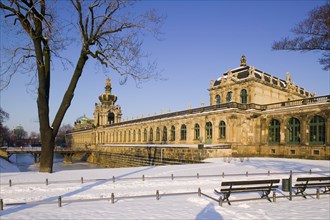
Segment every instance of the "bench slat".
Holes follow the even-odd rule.
[[[298,176],[297,181],[325,181],[329,180],[328,181],[330,180],[330,176],[323,176],[321,177],[299,177]]]
[[[328,183],[309,183],[308,182],[307,187],[310,186],[317,187],[330,186],[330,182]],[[298,183],[300,184],[296,184],[293,186],[298,187],[304,187],[307,185],[303,183]]]
[[[278,188],[278,185],[275,185],[271,187],[250,187],[234,188],[221,188],[220,192],[230,192],[228,191],[235,192],[249,192],[262,191],[266,191],[270,189],[272,189],[273,190]]]
[[[223,182],[222,181],[221,186],[228,186],[233,185],[231,186],[244,185],[251,185],[264,184],[279,183],[280,181],[280,179],[273,179],[269,180],[259,180],[243,181],[231,181]]]

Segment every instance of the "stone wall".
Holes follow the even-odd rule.
[[[313,146],[291,145],[268,145],[252,146],[237,145],[232,147],[233,157],[242,157],[240,156],[249,157],[255,156],[260,157],[277,157],[292,158],[313,159],[326,160],[330,160],[330,146]]]
[[[111,146],[112,147],[97,147],[97,151],[92,152],[90,155],[80,155],[81,159],[85,156],[87,161],[91,163],[95,163],[100,165],[104,167],[113,167],[111,168],[120,167],[144,166],[157,165],[179,164],[190,163],[198,163],[207,158],[224,157],[228,157],[232,155],[230,147],[222,148],[202,148],[204,149],[181,147],[151,147],[129,146],[131,147],[119,146],[115,147]]]

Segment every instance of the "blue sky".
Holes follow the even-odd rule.
[[[141,88],[136,87],[135,82],[131,79],[124,85],[119,84],[120,77],[114,72],[106,73],[90,61],[86,67],[77,87],[74,98],[62,124],[73,124],[78,116],[86,115],[93,118],[94,103],[99,102],[98,97],[104,90],[106,76],[110,76],[112,85],[112,92],[119,97],[117,102],[122,108],[124,118],[128,118],[163,112],[187,109],[189,104],[192,108],[200,106],[202,102],[209,105],[209,95],[207,90],[211,80],[215,80],[225,72],[239,66],[242,54],[246,56],[248,65],[253,66],[263,71],[284,79],[286,72],[290,72],[292,81],[296,84],[320,95],[330,94],[330,83],[329,72],[323,70],[318,61],[322,54],[316,52],[302,53],[298,52],[274,51],[270,48],[273,42],[287,36],[292,36],[290,29],[295,25],[306,18],[310,10],[327,2],[323,1],[142,1],[137,4],[137,10],[155,8],[167,16],[162,31],[164,33],[162,41],[158,41],[150,36],[146,35],[144,39],[143,49],[151,54],[151,58],[157,60],[159,69],[166,80],[152,80],[143,84]],[[35,94],[27,91],[26,85],[30,79],[27,75],[16,74],[8,88],[1,92],[1,107],[10,114],[10,119],[4,123],[11,129],[21,124],[29,132],[34,131],[39,132],[38,117]],[[72,71],[61,68],[55,67],[53,71],[50,104],[52,119],[60,103]],[[70,54],[78,53],[73,46],[71,47]],[[1,32],[1,44],[4,44],[4,33]]]

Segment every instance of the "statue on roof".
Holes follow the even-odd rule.
[[[246,66],[246,59],[245,55],[242,55],[241,60],[241,65],[239,66]]]
[[[286,75],[286,81],[287,83],[291,82],[291,77],[289,72],[287,72]]]

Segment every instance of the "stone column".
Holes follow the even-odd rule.
[[[308,145],[308,139],[307,134],[308,136],[307,130],[307,126],[308,122],[306,120],[307,116],[306,118],[305,116],[301,118],[300,127],[300,144],[304,146]]]

